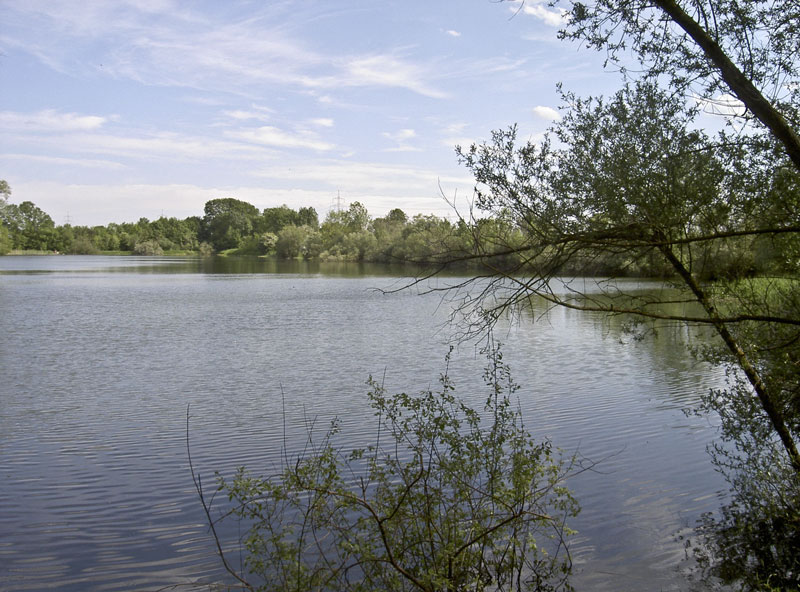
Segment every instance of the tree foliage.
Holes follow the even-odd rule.
[[[7,225],[4,212],[8,204],[7,201],[11,194],[11,189],[8,183],[4,180],[0,180],[0,255],[4,255],[13,249],[13,240]]]
[[[35,249],[74,254],[120,253],[179,254],[197,253],[205,256],[224,251],[232,255],[317,258],[327,260],[425,263],[435,251],[423,244],[415,234],[420,220],[410,221],[402,210],[395,208],[386,217],[373,220],[364,206],[354,201],[346,211],[329,213],[321,227],[314,207],[301,207],[296,210],[284,205],[259,211],[254,205],[234,198],[221,198],[207,201],[204,217],[192,216],[182,220],[172,217],[161,217],[155,220],[141,218],[136,222],[91,227],[70,225],[54,226],[49,216],[29,201],[19,205],[0,203],[0,214],[0,255],[13,250]],[[428,216],[428,227],[438,227],[429,237],[434,243],[440,243],[452,232],[448,220]]]
[[[259,210],[249,203],[233,198],[221,198],[208,201],[205,205],[201,237],[208,242],[218,251],[236,248],[243,239],[253,234],[254,222],[260,215]]]
[[[319,441],[310,432],[306,451],[294,460],[286,459],[279,475],[258,478],[241,469],[230,479],[219,477],[219,488],[228,494],[233,513],[249,529],[244,539],[247,573],[235,575],[253,590],[352,591],[567,590],[571,561],[565,547],[566,519],[576,514],[577,506],[563,483],[572,465],[563,462],[549,442],[536,442],[526,430],[511,397],[516,388],[499,352],[494,351],[486,373],[487,397],[482,413],[472,409],[456,397],[454,384],[446,372],[442,374],[438,391],[429,390],[414,396],[403,393],[389,396],[378,382],[370,379],[369,401],[375,412],[377,437],[374,444],[348,453],[336,445],[337,424]]]
[[[0,179],[0,209],[2,207],[11,195],[11,189],[7,181]]]
[[[731,106],[726,97],[734,96],[745,106],[738,116],[753,123],[781,145],[795,166],[800,168],[800,137],[797,130],[800,101],[800,66],[796,58],[800,45],[800,7],[798,3],[767,0],[635,0],[628,2],[613,0],[595,0],[589,3],[568,0],[567,25],[560,36],[582,41],[591,47],[607,52],[608,59],[626,71],[625,62],[631,53],[636,56],[644,75],[651,79],[667,78],[671,88],[678,93],[692,91],[712,106],[716,104],[728,112]]]
[[[7,229],[13,240],[14,248],[30,250],[50,250],[53,237],[54,223],[50,216],[30,201],[24,201],[18,205],[12,204],[5,205],[0,212],[3,224]]]
[[[542,143],[517,144],[514,128],[494,133],[491,142],[459,150],[459,157],[476,177],[475,212],[461,222],[476,237],[470,249],[450,259],[478,261],[483,266],[478,292],[463,300],[466,312],[478,312],[479,330],[536,295],[558,305],[613,314],[629,313],[654,323],[685,322],[708,325],[719,337],[718,345],[698,352],[706,358],[728,367],[729,385],[706,396],[698,411],[719,414],[723,444],[714,449],[715,463],[731,483],[731,500],[719,514],[706,517],[697,551],[708,576],[748,589],[797,588],[800,456],[797,443],[800,438],[800,316],[797,255],[800,244],[800,140],[800,84],[797,55],[800,46],[799,3],[749,0],[553,1],[566,6],[563,36],[603,51],[627,81],[625,87],[611,99],[582,99],[565,92],[564,116]],[[600,268],[618,275],[645,268],[669,278],[687,307],[685,314],[667,314],[664,301],[621,292],[611,280],[600,294],[561,290],[554,280],[562,273],[590,273]],[[700,111],[724,114],[727,128],[713,138],[701,132]],[[493,228],[477,218],[514,219],[522,234],[496,232],[489,238],[478,229]]]

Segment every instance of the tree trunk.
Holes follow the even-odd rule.
[[[659,248],[663,254],[693,293],[695,297],[704,309],[729,350],[735,358],[747,377],[757,396],[762,408],[768,416],[773,428],[780,438],[792,465],[796,471],[800,474],[800,454],[791,433],[786,424],[783,414],[771,395],[757,370],[719,315],[715,308],[708,298],[705,292],[691,273],[675,255],[669,244],[662,244]]]
[[[675,0],[652,0],[658,6],[697,43],[708,59],[718,70],[730,89],[783,146],[795,166],[800,170],[800,137],[784,118],[731,60],[722,49],[701,26],[680,7]]]

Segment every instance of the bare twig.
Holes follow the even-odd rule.
[[[210,505],[206,503],[200,475],[195,473],[191,453],[189,431],[190,419],[190,406],[187,404],[186,421],[186,445],[188,461],[193,482],[205,514],[209,528],[214,540],[217,552],[227,572],[237,580],[245,589],[253,591],[253,586],[246,580],[241,577],[229,564],[222,548],[220,540],[216,530],[214,521],[211,516],[211,510]]]

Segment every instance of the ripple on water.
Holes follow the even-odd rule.
[[[376,423],[365,400],[367,376],[383,377],[389,391],[435,388],[447,348],[437,330],[448,313],[438,299],[407,295],[384,297],[368,291],[378,280],[283,276],[138,275],[128,272],[4,276],[0,316],[0,375],[2,479],[0,483],[0,590],[146,590],[223,578],[189,472],[185,437],[188,406],[192,460],[206,487],[212,490],[215,470],[228,475],[240,464],[268,474],[278,469],[283,444],[291,456],[302,451],[310,424],[320,436],[335,416],[341,417],[344,444],[358,446],[371,441]],[[571,453],[576,451],[598,465],[569,481],[583,507],[573,545],[579,590],[668,590],[680,587],[674,568],[683,550],[676,538],[704,511],[717,507],[721,480],[712,473],[704,449],[714,428],[679,411],[704,389],[719,383],[720,376],[684,356],[683,335],[662,333],[655,342],[625,343],[613,322],[556,310],[542,324],[503,327],[506,358],[521,389],[516,393],[529,430]],[[457,347],[451,365],[459,395],[479,407],[486,397],[480,373],[485,361],[471,344]],[[233,525],[222,535],[233,542],[240,535]]]

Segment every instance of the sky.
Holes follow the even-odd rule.
[[[226,196],[244,200],[261,209],[285,204],[293,208],[314,206],[322,220],[340,196],[343,205],[359,200],[375,218],[397,207],[407,212],[454,217],[453,203],[463,211],[473,193],[470,173],[458,163],[454,147],[487,140],[493,130],[518,124],[521,139],[536,139],[559,117],[557,83],[581,95],[610,94],[620,86],[619,76],[602,70],[602,55],[556,38],[562,16],[543,1],[451,0],[329,0],[322,2],[283,0],[0,0],[0,177],[12,186],[11,204],[30,200],[50,215],[56,224],[97,225],[170,217],[202,216],[205,201]]]

